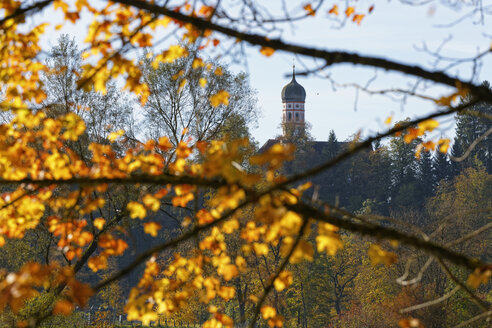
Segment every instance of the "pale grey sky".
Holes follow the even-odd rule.
[[[313,18],[283,26],[282,39],[293,43],[331,50],[345,50],[367,55],[371,55],[431,68],[434,60],[430,55],[416,49],[425,43],[430,50],[436,50],[444,40],[449,40],[442,49],[442,55],[462,58],[473,57],[480,51],[490,48],[492,31],[491,17],[485,17],[485,24],[477,23],[479,16],[474,16],[448,28],[440,28],[435,25],[449,23],[468,13],[467,8],[456,11],[441,5],[436,0],[436,5],[412,6],[403,5],[398,1],[372,1],[362,0],[354,3],[361,11],[375,3],[375,10],[363,20],[361,27],[349,21],[342,29],[336,29],[336,24],[328,19],[327,11],[320,12]],[[338,88],[334,90],[329,80],[313,76],[296,78],[306,88],[306,118],[311,124],[313,137],[317,140],[327,140],[330,129],[334,129],[340,141],[361,130],[364,135],[386,128],[382,122],[392,113],[395,120],[422,115],[436,107],[430,102],[410,98],[403,110],[399,103],[380,96],[371,96],[359,92],[357,107],[355,111],[355,90],[351,88]],[[268,139],[280,134],[281,102],[280,93],[283,86],[291,80],[283,75],[291,73],[293,55],[279,52],[268,58],[261,55],[257,47],[247,47],[250,84],[258,91],[258,98],[262,113],[257,126],[252,132],[261,145]],[[338,65],[326,72],[338,83],[356,82],[364,84],[375,75],[376,70],[350,65]],[[400,74],[377,71],[377,78],[371,86],[373,89],[384,88],[405,88],[417,80],[404,77]],[[74,36],[82,49],[88,21],[83,20],[76,26],[68,26],[59,31],[51,29],[45,42],[47,47],[54,45],[60,33],[68,33]],[[488,56],[475,82],[492,78],[492,59]],[[470,78],[470,63],[466,63],[448,71],[466,79]],[[444,95],[450,91],[442,88],[431,88],[427,92],[435,97]],[[303,63],[312,64],[309,60],[298,56],[295,63],[298,71],[303,69]],[[45,12],[54,27],[60,18],[59,14]],[[451,124],[445,124],[438,134],[453,135]],[[235,71],[244,70],[244,67],[231,66]],[[337,1],[342,9],[345,1]]]

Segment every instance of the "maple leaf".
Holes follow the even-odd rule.
[[[144,232],[151,235],[152,237],[156,237],[158,233],[158,230],[160,230],[162,226],[159,223],[155,222],[151,222],[147,223],[144,223]]]
[[[88,266],[93,272],[97,272],[99,270],[106,269],[107,267],[107,257],[104,255],[98,255],[100,256],[95,256],[91,257],[88,261]]]
[[[274,282],[274,286],[277,291],[281,291],[285,289],[290,286],[293,282],[293,277],[291,272],[287,271],[284,271],[280,273],[278,277]]]
[[[257,256],[267,255],[268,253],[268,247],[266,244],[262,243],[254,243],[253,246],[253,248]]]
[[[275,308],[274,308],[270,306],[263,306],[261,309],[261,313],[263,318],[266,320],[272,318],[273,318],[276,316],[276,312]]]
[[[148,194],[146,194],[142,199],[143,202],[146,207],[150,209],[154,212],[158,211],[161,205],[159,199],[152,195]]]
[[[357,14],[353,16],[352,21],[358,23],[356,24],[360,25],[362,21],[365,16],[364,14]]]
[[[100,230],[102,230],[104,226],[105,222],[105,219],[101,217],[97,218],[93,221],[94,228],[95,227]]]
[[[315,16],[316,12],[312,7],[312,5],[310,4],[306,4],[303,8],[307,13],[307,14],[311,16]]]
[[[130,213],[130,217],[133,218],[138,218],[142,219],[145,218],[146,214],[146,211],[143,205],[137,202],[132,201],[127,204],[127,209]]]
[[[185,141],[180,141],[177,148],[176,149],[176,156],[179,158],[185,158],[189,157],[192,151],[192,150]]]
[[[327,12],[330,14],[332,14],[338,16],[339,14],[339,9],[337,4],[334,4],[332,8]]]
[[[225,265],[221,265],[218,269],[218,273],[223,277],[225,281],[229,281],[233,278],[237,276],[239,272],[235,264],[227,264]]]
[[[168,137],[160,137],[158,141],[158,145],[159,149],[163,151],[167,151],[171,149],[173,146],[170,141]]]
[[[350,6],[346,8],[345,13],[346,17],[348,17],[352,15],[355,11],[355,8],[351,6]]]

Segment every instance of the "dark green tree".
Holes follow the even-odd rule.
[[[492,113],[492,105],[485,103],[478,103],[471,108],[470,111],[458,114],[456,120],[457,121],[455,143],[457,146],[453,153],[453,157],[463,157],[475,140],[486,134],[487,131],[492,128],[492,120],[489,118]],[[472,167],[475,158],[482,162],[489,173],[492,172],[492,139],[490,135],[488,135],[472,149],[463,161],[462,168],[468,167]],[[490,89],[491,89],[489,82],[485,81],[481,84]],[[483,116],[489,116],[489,117],[481,117]]]
[[[420,195],[418,199],[421,204],[425,201],[426,198],[431,196],[433,193],[435,182],[433,171],[431,152],[423,151],[420,156],[420,158],[418,161],[417,172],[417,182]]]
[[[452,176],[451,167],[447,154],[443,153],[439,151],[436,151],[432,159],[432,163],[433,177],[434,180],[437,185],[442,181],[446,181]]]

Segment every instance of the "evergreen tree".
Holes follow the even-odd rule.
[[[418,199],[419,203],[423,203],[426,199],[428,197],[432,195],[435,183],[432,164],[432,160],[431,153],[427,151],[423,151],[418,162],[417,171],[418,187],[420,195]]]
[[[420,197],[416,178],[418,166],[415,157],[414,152],[416,145],[420,140],[416,139],[408,145],[404,140],[402,136],[392,138],[390,142],[391,178],[392,176],[391,187],[392,207],[413,207],[420,203],[416,200]]]
[[[332,158],[336,156],[340,149],[340,146],[335,133],[333,129],[330,132],[328,139],[328,144],[325,150],[327,158]]]
[[[472,143],[492,128],[492,120],[465,112],[464,113],[457,115],[457,122],[455,142],[457,146],[453,155],[455,157],[462,157]],[[478,144],[474,148],[463,162],[463,167],[471,167],[475,157],[484,164],[484,165],[488,173],[492,172],[492,139],[490,135]],[[478,103],[469,110],[479,114],[492,115],[492,106],[487,103]],[[491,90],[490,84],[486,81],[481,84]]]
[[[452,167],[450,162],[448,161],[448,157],[446,154],[439,151],[436,151],[432,159],[433,178],[436,184],[439,184],[441,181],[450,179],[453,174],[451,170]]]

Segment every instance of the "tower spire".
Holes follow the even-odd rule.
[[[295,56],[293,59],[293,80],[295,80]]]

